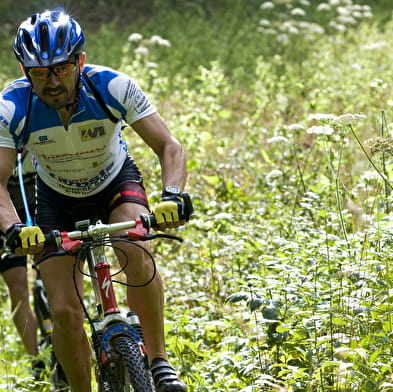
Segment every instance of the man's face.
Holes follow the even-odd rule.
[[[33,87],[33,91],[50,107],[57,110],[64,108],[65,106],[74,102],[76,97],[76,87],[79,79],[79,75],[83,68],[85,56],[82,53],[79,57],[74,59],[69,62],[58,64],[48,67],[37,67],[25,69],[25,73],[29,76]]]

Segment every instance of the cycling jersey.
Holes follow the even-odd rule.
[[[18,79],[7,86],[0,95],[0,147],[15,148],[26,124],[29,136],[24,147],[33,154],[37,173],[44,183],[61,194],[74,197],[84,197],[93,195],[104,189],[118,174],[128,153],[126,144],[122,136],[120,119],[116,124],[112,122],[95,98],[83,75],[81,75],[78,98],[75,110],[66,129],[57,110],[48,107],[34,92],[31,97],[30,111],[28,110],[31,88],[30,82],[25,78]],[[155,113],[155,109],[137,83],[126,75],[109,68],[95,65],[85,65],[84,70],[99,91],[103,101],[116,118],[123,119],[129,124]]]

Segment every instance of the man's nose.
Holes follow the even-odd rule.
[[[50,83],[54,85],[56,85],[60,84],[60,82],[59,77],[55,74],[54,69],[49,69],[49,74],[47,78]]]

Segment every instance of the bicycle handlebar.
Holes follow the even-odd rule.
[[[45,242],[44,247],[54,247],[58,250],[62,250],[68,252],[80,246],[85,241],[92,240],[123,230],[127,230],[127,233],[120,237],[135,241],[144,241],[156,238],[167,238],[182,241],[182,238],[163,233],[157,234],[152,234],[149,232],[151,228],[158,228],[155,215],[142,214],[138,219],[110,224],[105,224],[98,222],[92,225],[88,220],[77,222],[76,225],[77,230],[68,232],[61,232],[57,230],[53,230],[45,235]],[[182,211],[180,215],[181,220],[189,221],[193,217],[194,211],[190,196],[186,193],[182,193]]]
[[[100,222],[91,225],[89,220],[81,221],[76,223],[77,230],[68,232],[61,232],[58,230],[53,230],[45,235],[44,248],[54,248],[58,251],[69,252],[82,245],[84,241],[93,240],[118,231],[127,230],[127,233],[120,237],[135,241],[144,241],[156,238],[164,238],[175,239],[179,241],[184,241],[179,237],[163,233],[157,234],[151,234],[150,230],[158,227],[155,215],[142,214],[138,219],[128,221],[109,224],[103,224]],[[182,207],[179,216],[180,220],[188,221],[194,217],[194,208],[190,197],[188,193],[181,194],[182,202]],[[9,254],[13,253],[8,249],[3,247],[4,253]]]

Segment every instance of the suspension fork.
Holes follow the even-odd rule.
[[[107,261],[105,253],[105,249],[102,245],[89,250],[87,261],[90,275],[93,276],[92,282],[96,300],[97,309],[101,319],[110,314],[120,313],[118,308],[111,276],[110,271],[110,265]]]

